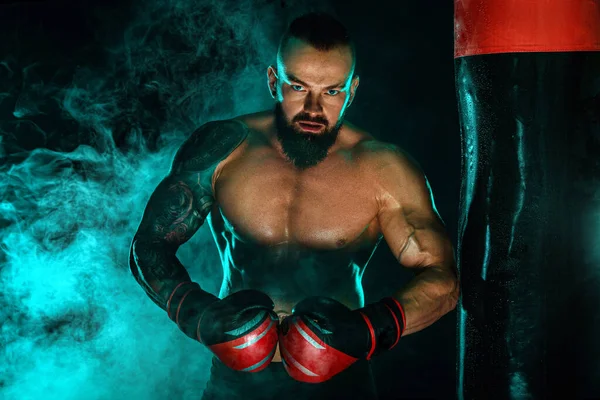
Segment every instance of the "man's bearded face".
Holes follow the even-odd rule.
[[[288,119],[283,110],[280,102],[276,102],[275,109],[275,120],[277,132],[277,136],[282,146],[284,153],[297,168],[304,169],[317,165],[320,162],[327,156],[328,150],[332,147],[336,140],[343,121],[343,114],[339,119],[335,125],[331,126],[328,120],[323,116],[312,117],[307,113],[303,111]],[[305,123],[309,126],[313,124],[319,124],[323,126],[318,133],[307,132],[298,125]]]
[[[291,38],[278,54],[277,67],[271,66],[268,71],[270,91],[276,100],[275,109],[275,122],[278,138],[285,154],[297,168],[305,169],[316,165],[326,157],[330,148],[334,145],[343,122],[345,113],[358,84],[358,77],[353,76],[354,66],[353,52],[350,46],[343,45],[324,50],[320,50],[299,39]]]

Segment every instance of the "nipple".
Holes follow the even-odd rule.
[[[343,247],[346,243],[346,239],[338,239],[336,242],[336,246],[339,247]]]

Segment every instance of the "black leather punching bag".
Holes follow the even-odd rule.
[[[600,0],[455,0],[455,75],[461,127],[462,153],[462,177],[458,253],[462,290],[459,306],[458,381],[458,399],[600,399]]]

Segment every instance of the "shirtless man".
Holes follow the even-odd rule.
[[[422,330],[456,307],[459,292],[453,249],[435,207],[425,175],[404,151],[376,140],[372,136],[343,119],[355,96],[360,79],[354,73],[354,48],[343,26],[330,16],[310,13],[293,21],[281,40],[276,64],[268,68],[268,87],[275,101],[275,109],[223,121],[209,122],[197,129],[177,152],[171,170],[152,195],[132,244],[130,263],[132,273],[151,299],[165,311],[184,333],[207,346],[215,354],[204,399],[335,398],[376,398],[368,359],[397,345],[401,337]],[[207,218],[221,257],[225,275],[218,297],[202,290],[190,277],[176,256],[176,250],[192,236]],[[401,265],[414,270],[416,276],[404,287],[382,300],[365,305],[361,280],[368,261],[383,237]]]

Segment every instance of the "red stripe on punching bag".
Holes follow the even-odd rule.
[[[454,18],[455,26],[455,58],[481,54],[524,52],[600,51],[600,0],[455,0]]]

